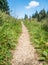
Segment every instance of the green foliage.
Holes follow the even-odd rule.
[[[24,20],[25,18],[25,20],[28,19],[28,15],[25,14]]]
[[[39,14],[40,16],[41,14],[41,18],[45,18],[46,14],[46,11],[44,9],[40,11]]]
[[[46,25],[44,21],[46,21],[46,19],[42,20],[42,22],[37,22],[37,20],[35,18],[33,21],[33,18],[30,22],[30,20],[28,21],[24,21],[24,22],[28,29],[30,34],[31,42],[34,43],[35,48],[39,54],[40,58],[39,60],[44,61],[48,63],[48,31],[46,31],[43,27],[44,23]],[[48,29],[47,26],[46,29]],[[48,24],[47,23],[47,25],[48,25]]]
[[[41,57],[40,56],[39,61],[45,61],[45,57]]]
[[[46,19],[44,23],[42,28],[46,31],[48,32],[48,19]]]
[[[43,65],[46,65],[46,63],[43,63]]]
[[[36,11],[34,15],[33,14],[32,18],[38,18],[38,11]]]
[[[9,8],[7,0],[0,0],[0,10],[8,14],[9,14]]]
[[[35,14],[33,14],[32,18],[37,18],[37,20],[41,22],[41,20],[47,17],[48,17],[48,13],[47,15],[48,11],[47,13],[44,9],[39,12],[39,14],[36,10]]]
[[[9,63],[12,57],[11,50],[14,49],[17,44],[17,41],[19,36],[21,32],[21,24],[19,20],[15,19],[14,18],[10,16],[5,14],[5,13],[0,12],[0,65],[12,65]]]

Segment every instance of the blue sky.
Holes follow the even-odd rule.
[[[8,0],[8,4],[10,8],[10,12],[12,16],[17,17],[18,15],[19,18],[23,18],[26,13],[29,17],[30,16],[35,13],[36,9],[39,13],[40,10],[44,8],[47,12],[48,8],[48,0]]]

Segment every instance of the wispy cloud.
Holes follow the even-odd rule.
[[[24,7],[27,9],[33,8],[39,6],[39,2],[35,1],[30,1],[32,2],[29,2],[28,6]]]

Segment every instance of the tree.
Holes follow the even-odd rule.
[[[35,14],[31,17],[33,18],[37,18],[38,21],[40,21],[48,16],[48,11],[46,14],[46,11],[44,9],[42,10],[38,13],[36,10]]]
[[[41,16],[41,20],[42,19],[46,17],[46,13],[44,9],[42,10],[41,10],[39,14]]]
[[[9,13],[9,8],[7,0],[0,0],[0,10],[7,13],[8,15]]]
[[[48,17],[48,10],[47,12],[47,19]]]
[[[25,20],[28,19],[28,15],[25,14],[24,20],[25,18]]]
[[[32,18],[38,18],[38,11],[36,11],[35,14],[33,14]]]
[[[48,15],[48,10],[47,13]]]

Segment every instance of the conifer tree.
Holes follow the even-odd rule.
[[[9,8],[7,0],[0,0],[0,10],[7,13],[8,15],[9,13]]]

